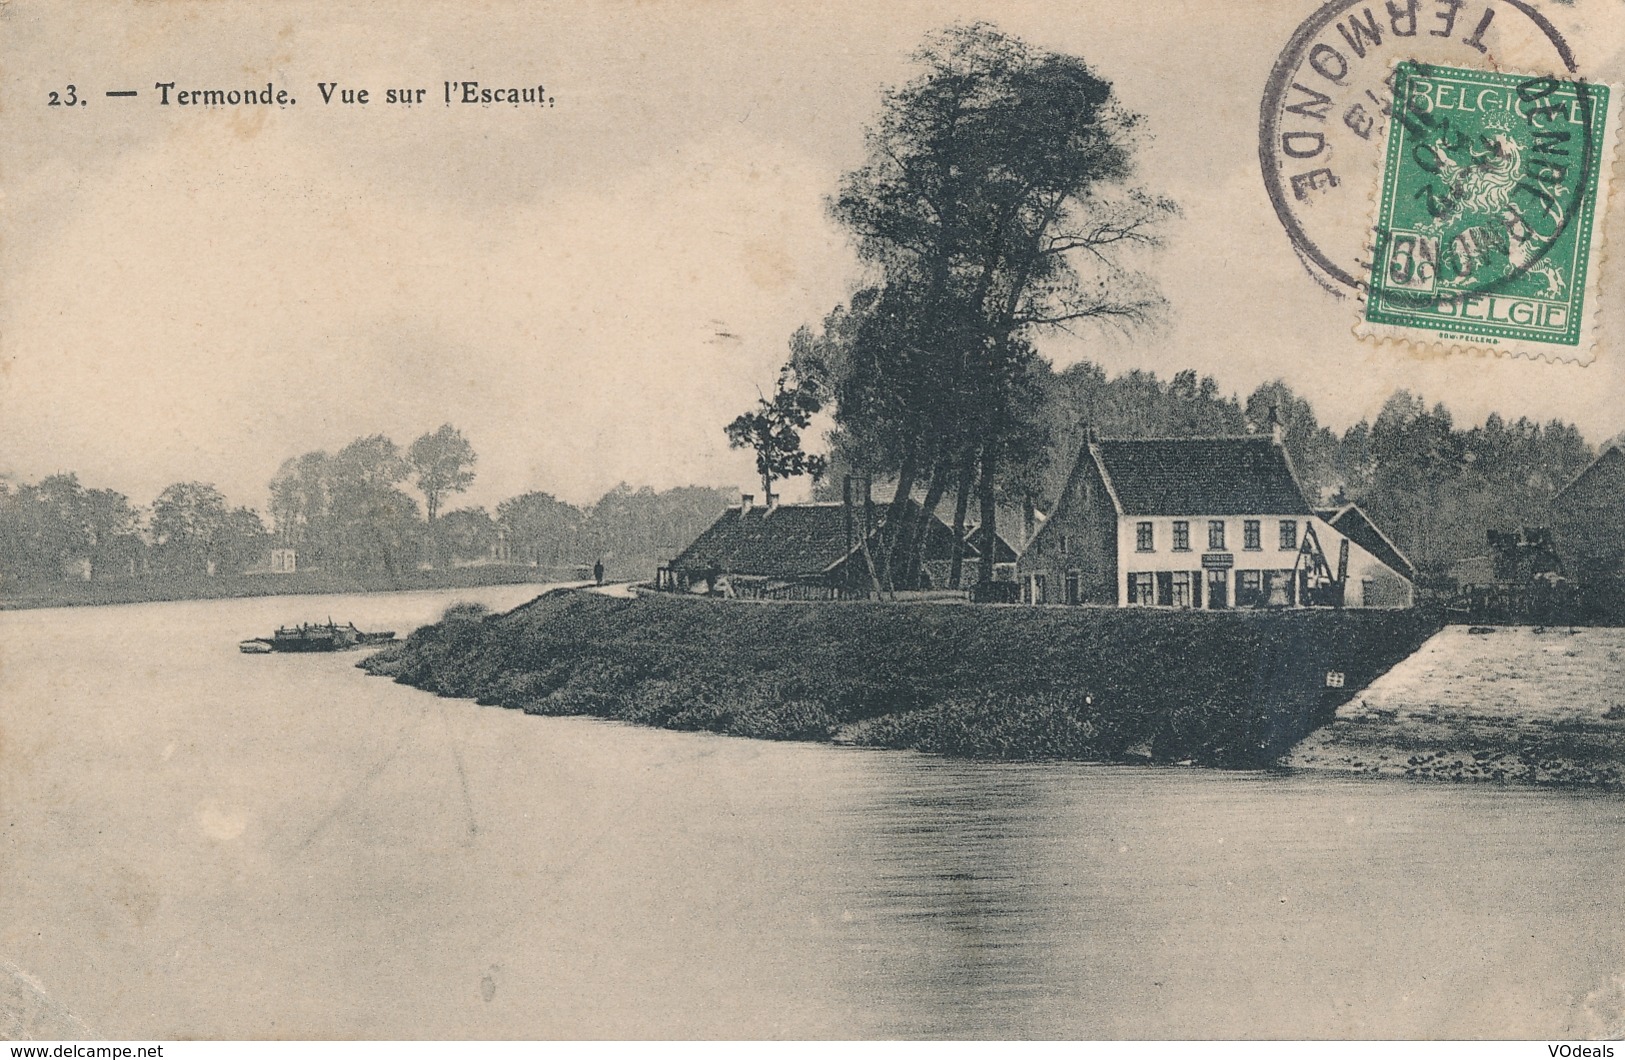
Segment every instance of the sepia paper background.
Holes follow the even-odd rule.
[[[1260,94],[1277,54],[1314,5],[1303,0],[852,2],[287,3],[6,0],[0,13],[0,475],[27,481],[62,470],[141,499],[180,479],[215,482],[233,504],[263,507],[268,480],[287,456],[376,432],[402,439],[449,420],[467,433],[481,455],[470,505],[540,489],[583,503],[617,484],[741,486],[754,480],[750,455],[729,449],[720,427],[772,384],[791,332],[845,299],[862,272],[853,249],[825,209],[841,175],[864,158],[863,130],[929,30],[984,18],[1038,46],[1082,56],[1146,122],[1139,180],[1183,209],[1151,266],[1170,305],[1164,325],[1129,337],[1094,331],[1046,336],[1040,349],[1059,366],[1087,357],[1110,371],[1196,369],[1235,394],[1283,378],[1337,431],[1370,417],[1402,386],[1472,422],[1491,411],[1576,422],[1594,443],[1625,430],[1625,293],[1617,253],[1604,277],[1603,342],[1589,367],[1492,357],[1434,356],[1355,340],[1351,300],[1327,292],[1300,264],[1263,191],[1257,144]],[[74,755],[85,746],[0,710],[0,810],[31,837],[10,841],[0,871],[0,954],[39,984],[40,1024],[124,1036],[531,1036],[541,1034],[820,1034],[787,996],[774,1011],[737,1012],[697,994],[691,1020],[638,1023],[612,989],[550,1024],[523,1008],[480,1022],[505,1001],[502,947],[476,931],[443,961],[390,965],[390,929],[368,919],[363,855],[332,855],[322,871],[356,891],[321,922],[266,942],[279,955],[231,980],[187,980],[184,992],[110,971],[150,965],[141,941],[190,893],[204,911],[171,948],[253,947],[230,922],[233,881],[292,871],[266,852],[321,841],[321,821],[272,822],[241,791],[283,782],[273,763],[252,776],[211,774],[210,735],[170,733],[157,743],[196,751],[172,845],[109,839],[175,794],[171,775]],[[1625,12],[1615,0],[1539,4],[1570,42],[1587,77],[1625,82]],[[716,920],[700,963],[605,974],[649,990],[703,976],[744,950],[771,967],[772,939],[718,940]],[[186,88],[287,87],[293,107],[160,107],[155,83]],[[1567,1003],[1510,989],[1461,1000],[1491,1028],[1526,1029]],[[545,85],[552,107],[442,105],[441,83],[464,79],[496,87]],[[108,784],[128,793],[127,816],[97,822],[65,813],[75,791]],[[139,744],[169,717],[155,704],[147,722],[117,714],[109,687],[106,731]],[[431,876],[476,855],[450,841],[400,859]],[[75,781],[46,800],[26,778],[67,755]],[[518,820],[527,790],[504,782],[479,813]],[[372,91],[366,107],[321,102],[319,80]],[[1443,1013],[1417,1013],[1396,1034],[1462,1030]],[[485,906],[523,905],[533,881],[479,892]],[[0,704],[16,693],[16,647],[0,646]],[[1243,1033],[1249,1024],[1211,1012],[1184,1030]],[[88,882],[65,870],[92,850],[108,873]],[[427,87],[423,106],[384,104],[387,88]],[[89,103],[76,111],[45,105],[70,82]],[[380,739],[359,739],[346,754],[364,774]],[[338,938],[336,956],[289,955],[319,937]],[[610,794],[580,790],[570,805],[589,818]],[[1603,230],[1619,240],[1625,205],[1613,201]],[[651,875],[662,873],[660,839],[644,835]],[[460,836],[459,800],[434,818]],[[637,734],[639,769],[660,759]],[[129,636],[157,635],[133,609]],[[1373,1033],[1355,1018],[1325,1033]],[[1318,1029],[1283,1017],[1287,1035]],[[423,769],[452,769],[426,749]]]

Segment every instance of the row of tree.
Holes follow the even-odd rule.
[[[735,491],[686,486],[661,492],[619,485],[592,505],[576,506],[536,491],[501,502],[493,514],[481,506],[443,511],[448,499],[472,485],[477,454],[460,431],[448,425],[420,437],[404,451],[383,434],[359,438],[335,452],[314,451],[286,460],[270,484],[269,527],[256,510],[230,506],[217,488],[204,482],[172,484],[144,509],[114,490],[85,488],[74,473],[55,474],[35,484],[0,484],[0,586],[153,575],[187,577],[235,574],[266,565],[272,548],[293,549],[299,569],[355,575],[397,575],[408,569],[487,560],[553,568],[585,568],[602,558],[617,576],[643,576],[698,534],[735,496]]]
[[[358,439],[336,453],[312,452],[286,461],[271,484],[271,513],[277,542],[297,551],[299,565],[354,573],[365,571],[395,573],[423,562],[435,565],[490,559],[545,567],[590,566],[601,558],[621,576],[647,576],[658,559],[682,547],[733,501],[734,491],[682,486],[662,492],[620,484],[589,507],[575,506],[544,492],[529,492],[501,502],[493,513],[481,506],[441,512],[446,500],[472,485],[477,456],[460,432],[448,425],[418,439],[404,453],[382,434]],[[416,499],[404,490],[409,482],[425,501],[422,518]]]
[[[443,544],[437,523],[447,497],[465,491],[474,482],[477,455],[462,433],[448,424],[418,438],[404,452],[384,434],[359,437],[335,453],[312,451],[285,461],[270,484],[270,512],[278,544],[295,549],[301,565],[344,572],[381,571],[393,574],[416,567],[421,560],[435,565],[442,561]],[[426,521],[415,498],[406,492],[408,482],[423,496]]]
[[[1587,462],[1592,452],[1572,425],[1489,418],[1482,426],[1457,430],[1448,411],[1403,391],[1393,396],[1375,419],[1338,434],[1320,425],[1310,404],[1279,381],[1260,387],[1244,401],[1222,394],[1216,381],[1187,370],[1166,381],[1138,370],[1112,379],[1089,362],[1056,372],[1033,345],[1039,335],[1091,325],[1130,329],[1156,323],[1163,301],[1138,264],[1161,244],[1161,225],[1178,212],[1174,204],[1132,183],[1142,123],[1079,58],[1035,49],[986,23],[952,28],[931,36],[916,56],[920,75],[886,95],[880,117],[867,131],[868,160],[844,177],[828,208],[851,236],[869,272],[864,284],[819,324],[796,332],[775,390],[725,428],[732,446],[753,449],[765,493],[780,479],[810,473],[828,495],[839,495],[841,476],[852,472],[887,484],[892,498],[874,562],[875,588],[911,586],[917,578],[925,522],[947,503],[959,541],[969,519],[995,530],[1001,505],[1054,503],[1089,426],[1115,438],[1225,435],[1260,429],[1275,415],[1285,423],[1285,443],[1312,498],[1358,500],[1425,569],[1442,570],[1451,560],[1482,552],[1485,529],[1541,521],[1546,500]],[[802,436],[821,411],[834,416],[828,457],[805,452]],[[984,550],[975,582],[992,579],[992,550]]]
[[[335,454],[314,452],[286,461],[271,484],[271,530],[256,510],[231,506],[213,484],[191,481],[172,484],[143,510],[114,490],[85,488],[74,473],[52,474],[36,484],[0,484],[0,579],[22,583],[137,575],[200,576],[239,573],[264,561],[273,544],[297,549],[301,564],[346,572],[380,569],[395,572],[435,556],[435,520],[444,498],[471,485],[476,454],[459,431],[447,424],[417,439],[404,453],[382,434],[357,439]],[[430,520],[420,521],[417,501],[399,488],[409,480],[424,497]]]
[[[1094,324],[1127,329],[1153,321],[1163,305],[1151,282],[1133,268],[1138,253],[1159,245],[1161,224],[1178,212],[1172,202],[1133,185],[1133,156],[1141,141],[1140,119],[1115,100],[1111,86],[1078,58],[1034,48],[984,22],[935,33],[915,56],[921,75],[886,96],[880,117],[866,132],[867,160],[844,177],[829,210],[851,235],[869,274],[865,285],[815,329],[798,332],[776,392],[727,429],[734,445],[755,447],[766,488],[776,472],[818,471],[793,457],[809,412],[831,410],[836,424],[830,461],[894,483],[873,573],[877,587],[914,583],[927,521],[946,496],[954,497],[955,538],[960,541],[973,497],[981,526],[996,530],[999,498],[1035,492],[1037,484],[1023,478],[1048,448],[1039,410],[1046,365],[1033,344],[1037,334]],[[993,550],[984,550],[977,581],[992,580]],[[908,502],[918,490],[924,499],[918,515]]]
[[[259,515],[248,508],[229,506],[221,493],[210,484],[183,481],[167,487],[145,511],[133,506],[125,495],[112,490],[85,488],[73,472],[48,476],[36,484],[11,485],[0,481],[0,578],[7,582],[36,582],[128,576],[154,572],[187,575],[241,570],[261,559],[270,538]]]

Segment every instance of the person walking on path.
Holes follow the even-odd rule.
[[[605,569],[601,559],[595,562],[593,569],[593,574],[596,585],[601,586],[604,584],[604,575]]]

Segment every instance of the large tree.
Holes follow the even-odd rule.
[[[443,502],[448,494],[465,492],[474,480],[477,456],[469,442],[461,432],[448,423],[416,439],[407,450],[406,458],[415,484],[425,501],[431,562],[437,561],[440,544],[436,523]]]
[[[816,480],[823,475],[826,465],[825,457],[804,452],[801,434],[821,409],[823,401],[820,385],[816,379],[802,377],[793,358],[782,369],[772,396],[761,396],[753,408],[737,417],[724,428],[731,448],[749,448],[754,452],[756,471],[762,483],[764,504],[770,502],[774,481],[806,475]]]
[[[845,177],[831,211],[850,230],[877,280],[868,327],[857,329],[858,363],[872,369],[862,384],[863,410],[839,409],[838,419],[861,441],[855,422],[880,410],[896,428],[883,432],[891,451],[865,454],[897,475],[885,550],[906,553],[911,525],[903,516],[917,483],[926,482],[925,521],[951,478],[963,488],[973,478],[985,530],[996,533],[997,500],[1017,451],[1031,447],[1035,420],[1028,406],[1036,372],[1031,336],[1042,329],[1072,330],[1088,321],[1130,327],[1152,319],[1161,303],[1148,279],[1130,270],[1126,251],[1156,245],[1159,224],[1175,210],[1171,203],[1129,186],[1140,121],[1114,101],[1110,85],[1077,58],[1036,49],[982,22],[935,33],[916,56],[923,73],[887,95],[880,120],[867,132],[868,160]],[[992,577],[992,549],[984,550],[980,580]]]
[[[1283,446],[1290,458],[1298,477],[1313,503],[1320,503],[1328,499],[1333,489],[1343,485],[1338,480],[1336,452],[1340,441],[1334,433],[1320,425],[1310,402],[1296,394],[1283,380],[1278,379],[1255,388],[1243,406],[1249,426],[1261,431],[1267,429],[1272,413],[1282,429]]]
[[[517,561],[539,566],[558,566],[583,562],[583,554],[577,543],[584,515],[578,508],[546,492],[529,492],[503,501],[496,507],[496,524],[506,536],[513,558]]]
[[[398,487],[407,479],[410,465],[390,438],[379,434],[355,439],[331,458],[328,467],[332,513],[340,565],[348,569],[380,569],[393,574],[414,562],[421,533],[417,503]]]
[[[150,526],[154,554],[159,567],[169,573],[214,575],[218,573],[239,573],[259,559],[268,539],[260,516],[249,508],[230,508],[224,496],[211,483],[183,482],[168,486],[152,504]]]
[[[446,553],[455,561],[468,562],[488,558],[499,539],[498,527],[495,521],[483,507],[454,510],[443,515],[439,523],[440,539]]]
[[[428,521],[432,524],[438,516],[443,501],[448,494],[465,492],[474,480],[477,455],[465,436],[450,424],[442,424],[438,429],[420,436],[412,443],[406,456],[415,484],[424,497]]]
[[[338,550],[336,522],[333,511],[332,456],[318,449],[284,461],[270,485],[270,514],[278,545],[298,550],[300,566],[320,568],[336,562]]]
[[[97,577],[114,570],[129,574],[143,547],[136,533],[137,514],[124,495],[105,489],[86,489],[74,473],[51,474],[36,484],[24,484],[0,494],[0,574],[23,581],[54,580],[86,574]]]

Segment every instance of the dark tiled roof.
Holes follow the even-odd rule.
[[[996,534],[995,563],[1014,563],[1017,558],[1017,553],[1002,534]],[[967,556],[980,556],[981,548],[988,536],[981,527],[974,527],[966,534]]]
[[[838,503],[824,504],[781,504],[770,510],[760,505],[742,514],[738,505],[727,510],[671,563],[673,570],[704,571],[715,565],[725,572],[776,577],[794,577],[820,574],[848,555],[844,506]],[[933,518],[924,558],[947,559],[952,553],[952,530],[938,518]],[[885,504],[876,503],[874,513],[878,525],[884,521]],[[854,532],[861,534],[861,512]]]
[[[1238,437],[1154,440],[1104,440],[1098,443],[1101,462],[1124,515],[1187,515],[1310,514],[1310,508],[1280,446],[1267,435]]]
[[[1570,491],[1583,481],[1602,473],[1600,469],[1611,463],[1616,463],[1625,458],[1625,449],[1612,440],[1603,446],[1602,450],[1592,462],[1553,496],[1553,503],[1557,504],[1566,500]]]
[[[1340,508],[1317,510],[1316,514],[1335,530],[1363,548],[1377,559],[1408,580],[1415,581],[1416,573],[1412,564],[1375,526],[1361,508],[1353,504],[1348,504]]]
[[[738,505],[727,510],[671,563],[674,569],[703,570],[715,565],[728,572],[786,576],[819,574],[846,554],[845,511],[840,504],[795,504],[768,508],[760,505],[742,514]]]

